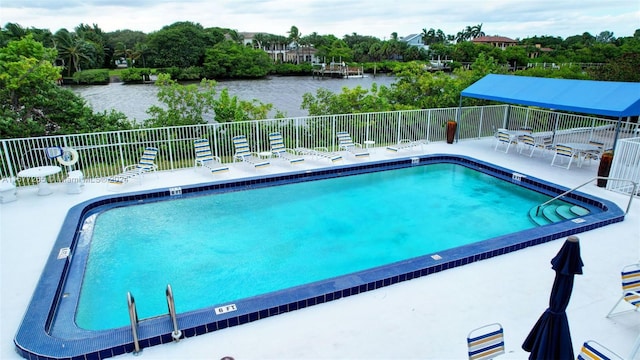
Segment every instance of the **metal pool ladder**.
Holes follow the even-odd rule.
[[[178,327],[174,300],[172,290],[170,284],[168,284],[166,290],[166,295],[169,313],[172,321],[173,327],[172,337],[175,342],[179,341],[182,335],[182,334]]]
[[[131,326],[134,345],[134,350],[133,354],[136,355],[141,352],[137,330],[139,321],[134,297],[129,291],[127,293],[128,308]],[[166,290],[167,306],[168,304],[169,315],[172,321],[173,329],[171,335],[174,341],[179,341],[182,336],[182,332],[179,330],[176,315],[174,298],[171,286],[168,283]]]

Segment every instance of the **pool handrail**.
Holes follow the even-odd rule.
[[[631,191],[629,201],[625,212],[625,216],[629,212],[634,195],[637,193],[639,183],[633,181],[629,179],[624,179],[607,177],[597,176],[584,183],[564,192],[549,200],[537,206],[536,207],[536,215],[539,215],[539,211],[546,206],[552,202],[596,180],[602,180],[623,181],[630,182],[633,186],[633,190]]]

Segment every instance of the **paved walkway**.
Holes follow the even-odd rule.
[[[466,359],[466,336],[470,329],[492,322],[501,322],[505,329],[507,354],[500,359],[526,359],[529,355],[521,349],[521,344],[535,322],[546,308],[554,275],[549,262],[560,248],[564,239],[552,242],[328,303],[165,345],[143,349],[141,359],[217,359],[231,355],[237,360],[258,359]],[[0,359],[18,359],[12,341],[67,211],[71,206],[94,197],[111,193],[105,183],[89,183],[82,194],[66,195],[61,185],[53,185],[54,195],[36,196],[36,188],[19,189],[19,201],[0,205],[0,268],[1,272],[0,317]],[[609,319],[604,317],[621,295],[619,272],[624,265],[638,261],[640,250],[640,199],[636,198],[624,222],[579,234],[585,273],[576,277],[574,291],[567,311],[571,328],[574,350],[577,354],[583,341],[593,339],[626,357],[640,331],[640,314],[632,313]],[[491,139],[459,142],[455,144],[434,143],[424,147],[426,153],[456,153],[470,156],[569,187],[577,186],[596,176],[597,163],[567,170],[550,166],[552,156],[522,156],[512,149],[508,154],[493,151]],[[160,173],[158,179],[148,175],[141,185],[134,182],[123,187],[121,192],[212,181],[210,173],[189,170]],[[629,197],[596,187],[594,182],[581,190],[612,201],[625,210]],[[256,171],[233,164],[231,171],[221,177],[227,178],[256,175]],[[328,160],[307,160],[302,167],[330,166]],[[287,165],[275,165],[263,171],[271,173],[292,169]],[[373,159],[393,156],[383,149],[375,149]],[[408,156],[417,152],[401,151],[396,156]],[[347,162],[355,162],[346,155]]]

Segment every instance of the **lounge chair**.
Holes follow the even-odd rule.
[[[285,147],[283,137],[280,132],[275,132],[270,134],[269,133],[269,138],[271,150],[274,156],[289,162],[291,164],[298,164],[304,162],[304,158],[296,155],[294,150]]]
[[[425,145],[429,143],[428,140],[424,139],[417,140],[413,141],[409,139],[401,139],[397,144],[389,146],[387,146],[386,150],[393,152],[397,152],[404,149],[408,149],[420,146],[420,149],[423,150]]]
[[[344,131],[335,133],[337,134],[339,148],[347,151],[354,155],[357,158],[361,158],[368,157],[370,154],[368,150],[362,147],[362,145],[354,142],[348,132]]]
[[[146,147],[138,163],[136,164],[125,166],[122,173],[108,177],[108,183],[120,185],[126,183],[133,178],[138,177],[140,182],[142,181],[142,176],[146,173],[151,172],[155,172],[158,168],[156,164],[154,163],[159,150],[154,147]]]
[[[519,153],[522,154],[525,149],[530,149],[528,156],[532,157],[537,149],[540,149],[544,151],[553,150],[553,142],[551,137],[545,136],[540,137],[527,134],[528,135],[523,135],[519,138],[521,145]]]
[[[329,160],[334,163],[343,160],[342,156],[338,153],[328,151],[328,148],[324,147],[317,147],[312,149],[303,147],[298,147],[294,149],[298,154],[309,155],[318,158],[324,158]]]
[[[237,135],[232,138],[235,148],[234,161],[238,160],[252,165],[255,168],[260,168],[265,167],[270,165],[269,161],[261,158],[256,152],[251,152],[248,143],[247,139],[245,135]]]
[[[517,144],[517,141],[515,136],[505,130],[501,130],[499,129],[495,135],[496,139],[496,144],[494,150],[495,151],[497,151],[499,146],[501,145],[505,146],[504,153],[508,153],[509,148],[513,144]]]
[[[599,160],[602,155],[604,151],[604,143],[599,141],[590,140],[587,144],[597,147],[597,150],[587,151],[584,154],[584,160],[588,160],[590,165],[592,159],[593,160]]]
[[[208,169],[212,174],[216,174],[224,172],[229,170],[228,166],[224,165],[219,157],[213,155],[208,139],[194,139],[195,159],[195,163],[194,167],[197,169],[198,166]]]
[[[620,298],[606,316],[608,318],[612,316],[631,311],[640,311],[640,263],[624,266],[621,272],[621,276],[622,294]],[[622,300],[623,300],[635,307],[633,309],[614,312]]]
[[[587,340],[583,345],[580,352],[577,357],[578,360],[623,360],[623,358],[607,348],[600,344],[592,340]]]
[[[476,360],[491,359],[497,356],[505,353],[504,332],[500,323],[493,323],[475,329],[470,332],[467,337],[468,351],[469,360]]]
[[[555,153],[550,166],[564,167],[563,168],[569,169],[574,157],[576,153],[573,148],[562,144],[558,144],[555,148]],[[566,166],[563,165],[563,163],[566,158],[570,158]],[[557,158],[559,160],[562,165],[557,165],[556,162]]]

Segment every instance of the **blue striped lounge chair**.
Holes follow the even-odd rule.
[[[491,359],[497,356],[505,353],[504,336],[504,332],[500,323],[493,323],[475,329],[470,332],[467,338],[469,360],[478,360]]]
[[[249,146],[247,139],[245,135],[237,135],[232,138],[233,142],[235,148],[234,161],[241,161],[247,163],[251,165],[255,168],[262,168],[270,165],[269,161],[261,158],[256,152],[251,152]]]
[[[305,155],[309,155],[318,158],[322,158],[330,160],[333,163],[343,160],[342,156],[338,153],[328,151],[328,148],[324,147],[317,147],[312,149],[303,147],[296,147],[294,150],[299,154]]]
[[[275,157],[282,159],[292,164],[299,164],[304,162],[304,158],[296,155],[294,150],[285,147],[285,146],[282,134],[279,132],[274,132],[269,134],[269,138],[271,150]]]
[[[583,345],[580,352],[577,357],[578,360],[623,360],[623,358],[607,348],[597,342],[592,340],[587,340]]]
[[[197,170],[198,166],[200,166],[209,170],[213,175],[220,173],[228,171],[229,167],[223,164],[220,158],[212,153],[209,141],[208,139],[194,139],[195,159],[195,164],[194,166]]]
[[[417,140],[413,141],[409,139],[401,139],[397,144],[389,146],[387,146],[387,150],[393,152],[397,152],[404,149],[408,149],[412,148],[417,147],[419,146],[421,150],[424,150],[424,145],[429,144],[428,140],[424,139]]]
[[[370,154],[368,150],[363,148],[361,144],[353,142],[353,141],[349,133],[345,131],[341,131],[336,133],[338,140],[339,149],[346,150],[357,158],[364,158],[369,156]]]
[[[494,150],[495,151],[497,151],[499,146],[503,145],[505,147],[503,152],[507,154],[509,149],[512,144],[517,144],[517,142],[515,138],[508,132],[504,129],[499,129],[495,135],[496,139],[496,144]]]
[[[108,183],[120,185],[126,183],[131,179],[137,177],[141,183],[142,177],[145,173],[157,171],[158,166],[154,163],[159,150],[154,147],[146,147],[138,163],[136,164],[125,166],[122,173],[108,177]]]
[[[571,147],[560,144],[555,146],[555,153],[550,166],[564,167],[563,168],[569,169],[574,157],[576,154],[573,148]],[[568,162],[566,166],[564,166],[564,160],[568,158]],[[560,165],[556,164],[556,160],[560,160]]]
[[[630,311],[640,311],[640,264],[636,264],[628,265],[623,268],[621,272],[622,295],[607,315],[607,318],[616,315]],[[635,308],[628,310],[615,311],[623,300]]]

